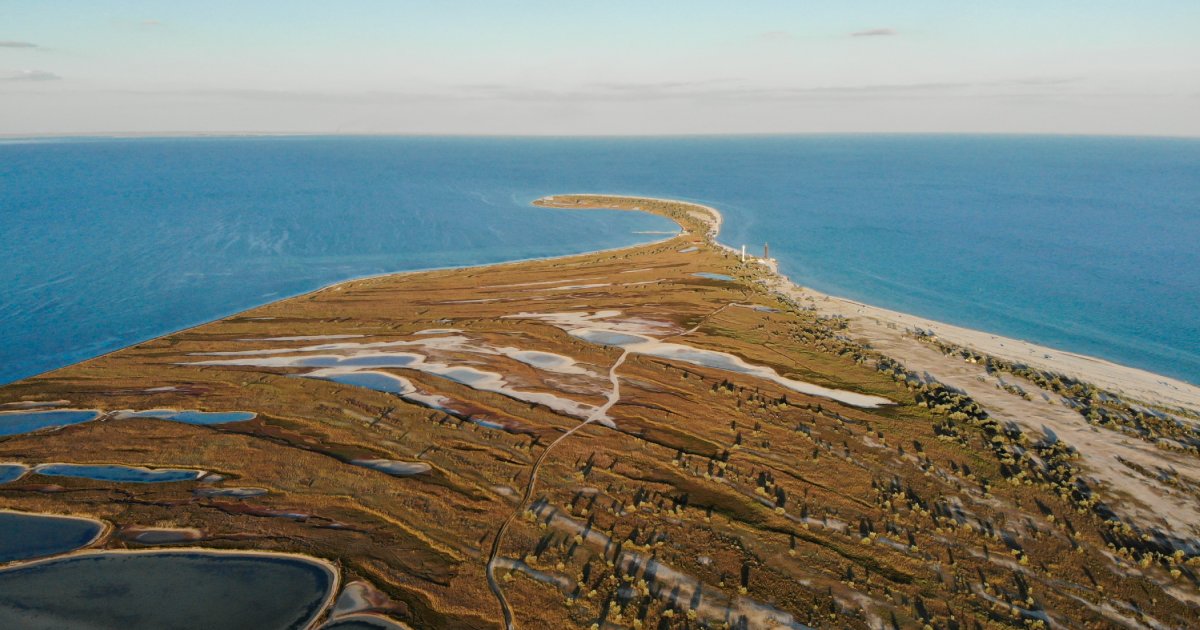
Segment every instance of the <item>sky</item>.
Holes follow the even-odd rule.
[[[895,132],[1043,133],[1200,136],[1200,0],[1048,0],[964,1],[649,0],[468,2],[459,0],[170,2],[90,0],[28,1],[0,0],[0,134],[145,133],[680,134]]]

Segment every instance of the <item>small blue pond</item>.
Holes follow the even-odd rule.
[[[93,479],[93,480],[138,483],[158,483],[196,480],[204,475],[206,471],[190,469],[173,469],[167,468],[157,469],[119,465],[89,465],[56,463],[40,465],[34,468],[34,472],[41,475]]]
[[[511,357],[516,360],[536,367],[551,370],[566,368],[574,365],[575,361],[568,357],[553,353],[529,350],[525,350],[512,353]]]
[[[350,462],[351,464],[376,470],[391,475],[399,477],[406,477],[429,472],[432,468],[429,464],[422,462],[410,462],[382,459],[355,459]]]
[[[17,480],[28,471],[28,467],[22,464],[0,464],[0,484],[8,483]]]
[[[764,369],[741,362],[733,355],[702,349],[676,345],[672,345],[661,351],[653,353],[653,356],[658,356],[662,358],[673,359],[698,365],[737,373],[754,374],[760,373]]]
[[[99,411],[93,410],[46,410],[37,411],[0,412],[0,437],[24,434],[43,429],[62,427],[77,424],[94,420],[101,415]]]
[[[205,488],[196,488],[194,492],[197,496],[208,497],[228,497],[247,498],[260,496],[268,494],[268,490],[264,488],[244,487],[209,487]]]
[[[338,383],[366,388],[376,391],[394,393],[403,395],[413,392],[414,388],[407,379],[383,372],[366,371],[362,372],[350,372],[314,377]]]
[[[367,355],[342,359],[335,364],[339,367],[345,366],[364,367],[406,367],[415,363],[423,358],[418,355],[407,353],[395,353],[389,354],[381,353],[379,354]]]
[[[0,511],[0,563],[65,553],[85,546],[94,541],[103,530],[103,525],[99,522],[86,519],[61,516]],[[0,623],[0,627],[20,627],[22,626]]]
[[[620,347],[642,343],[649,341],[650,339],[642,336],[625,334],[617,332],[604,330],[584,329],[582,330],[572,331],[570,334],[589,342],[604,345]]]
[[[495,379],[496,375],[492,373],[485,372],[470,367],[454,366],[447,369],[440,370],[434,374],[456,382],[475,388]]]
[[[306,557],[247,553],[151,552],[94,552],[0,569],[0,627],[44,630],[72,627],[142,629],[202,630],[214,628],[250,628],[307,629],[327,604],[337,577],[328,566]]]
[[[344,357],[336,355],[317,355],[287,359],[282,365],[293,367],[406,367],[421,360],[421,356],[411,353],[381,353],[349,357]]]
[[[735,279],[729,275],[716,273],[702,272],[698,272],[691,275],[711,280],[728,281],[732,281]]]
[[[251,412],[207,412],[195,410],[185,410],[156,409],[136,412],[125,412],[118,415],[119,418],[139,417],[144,418],[152,418],[196,425],[212,425],[246,421],[254,419],[258,414]]]

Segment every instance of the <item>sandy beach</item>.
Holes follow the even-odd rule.
[[[1173,378],[1118,364],[1102,359],[1055,349],[982,331],[970,329],[821,293],[786,281],[792,285],[786,289],[792,297],[810,304],[823,313],[843,316],[853,321],[857,329],[871,340],[894,342],[904,337],[904,332],[919,329],[933,332],[944,341],[973,349],[983,354],[1062,374],[1147,403],[1171,407],[1182,407],[1194,413],[1200,412],[1200,387]]]

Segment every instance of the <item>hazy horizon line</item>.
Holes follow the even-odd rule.
[[[225,130],[221,131],[79,131],[57,132],[0,132],[0,140],[26,140],[72,138],[114,138],[227,138],[250,137],[362,137],[489,138],[586,138],[591,139],[614,138],[706,138],[832,136],[961,136],[1058,137],[1101,138],[1139,138],[1199,140],[1200,133],[1170,134],[1166,133],[1116,132],[1091,133],[1081,132],[1007,131],[791,131],[769,132],[673,132],[651,133],[547,133],[416,132],[396,131],[367,132],[357,131],[250,131]]]

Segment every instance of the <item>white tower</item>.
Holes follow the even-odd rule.
[[[745,244],[742,245],[741,254],[741,262],[745,263],[746,259],[746,248]]]

